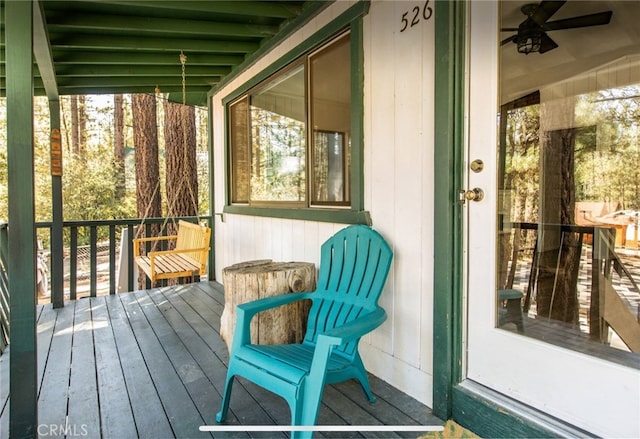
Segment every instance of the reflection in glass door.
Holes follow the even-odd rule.
[[[568,70],[563,80],[539,83],[534,91],[502,104],[500,115],[500,150],[498,228],[498,302],[497,325],[522,334],[632,367],[640,368],[640,249],[638,245],[638,223],[640,216],[640,54],[629,54],[586,71],[577,67]],[[504,80],[511,78],[514,67],[508,63],[521,61],[525,57],[509,44],[503,48],[501,70]],[[610,18],[612,11],[607,3],[590,5],[590,17]],[[598,32],[598,28],[616,25],[615,21],[596,26],[589,32]],[[539,57],[551,57],[553,52],[530,54]],[[572,12],[583,16],[585,11],[574,8]]]
[[[640,313],[640,251],[638,247],[638,214],[640,207],[640,34],[635,30],[640,14],[637,2],[595,1],[539,2],[505,1],[501,2],[469,2],[468,163],[482,159],[485,169],[467,173],[467,188],[481,188],[485,194],[484,200],[466,203],[468,301],[466,378],[593,434],[611,437],[640,437]],[[487,261],[494,260],[496,269],[489,271]],[[566,28],[580,20],[585,26]]]

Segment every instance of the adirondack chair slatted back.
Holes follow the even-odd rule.
[[[322,245],[317,289],[313,296],[313,303],[308,320],[305,342],[314,344],[318,334],[352,321],[365,312],[374,310],[384,286],[391,262],[392,252],[385,240],[374,230],[365,226],[351,226],[339,232]],[[336,349],[349,356],[355,355],[357,344],[357,340]]]

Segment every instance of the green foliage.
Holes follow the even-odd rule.
[[[575,202],[598,202],[619,204],[621,209],[640,210],[640,87],[629,86],[576,96],[574,109],[575,151]],[[537,222],[540,177],[540,142],[540,104],[512,110],[508,113],[505,146],[505,170],[504,179],[505,197],[503,209],[508,210],[512,221]]]
[[[125,168],[126,180],[126,193],[124,199],[117,199],[115,194],[117,169],[114,163],[113,96],[86,96],[87,119],[86,130],[83,136],[86,140],[82,155],[73,155],[70,141],[71,119],[69,97],[60,97],[61,111],[61,126],[63,157],[63,175],[62,180],[64,221],[130,218],[136,217],[135,194],[134,149],[132,142],[132,119],[129,96],[125,96],[125,140],[127,164]],[[34,102],[34,172],[36,221],[47,222],[52,220],[52,185],[49,143],[50,128],[48,100],[44,97],[35,97]],[[198,153],[199,204],[201,215],[209,212],[209,183],[207,125],[207,109],[196,108]],[[0,221],[8,220],[6,114],[6,98],[0,98]],[[39,238],[45,246],[49,243],[46,231]],[[84,230],[79,229],[79,244],[85,243]],[[99,230],[98,240],[105,239],[108,230]],[[158,117],[158,123],[163,123],[163,117]],[[161,156],[164,150],[161,137]],[[163,175],[165,170],[163,165],[160,170]]]

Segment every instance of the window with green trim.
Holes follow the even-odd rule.
[[[227,105],[229,140],[231,203],[257,206],[300,207],[351,207],[351,201],[351,53],[350,34],[347,32],[297,59],[250,89]]]

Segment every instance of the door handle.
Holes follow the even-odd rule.
[[[459,197],[460,204],[464,204],[469,201],[479,202],[483,200],[484,196],[484,191],[480,188],[476,188],[478,187],[468,190],[460,190]]]

